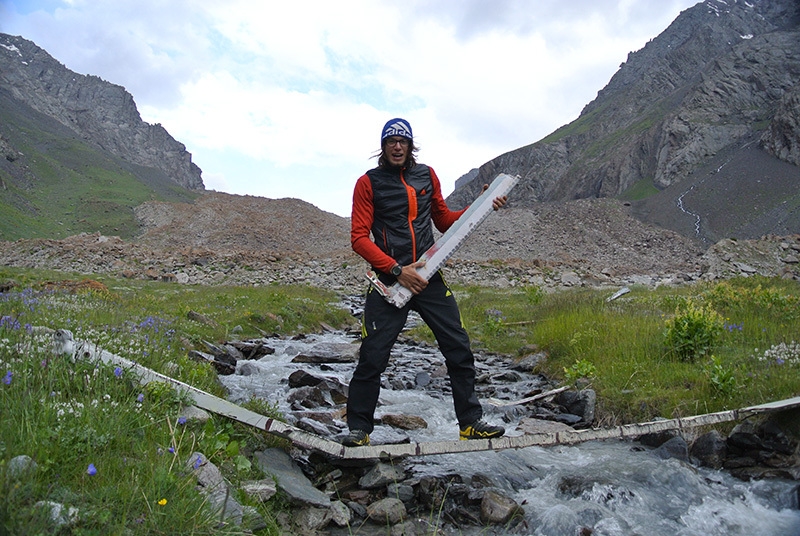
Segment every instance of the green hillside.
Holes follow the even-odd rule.
[[[72,130],[12,98],[6,91],[0,90],[0,201],[0,240],[13,240],[24,238],[59,238],[84,232],[96,232],[128,238],[136,236],[139,231],[133,208],[145,201],[154,200],[185,202],[195,199],[201,193],[184,189],[160,171],[131,164],[83,140]]]

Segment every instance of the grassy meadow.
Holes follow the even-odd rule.
[[[77,340],[89,340],[112,352],[223,397],[211,366],[188,359],[187,351],[210,342],[319,331],[323,325],[351,328],[358,321],[338,305],[338,296],[312,287],[203,287],[95,276],[96,283],[80,283],[87,276],[0,267],[0,285],[11,280],[17,284],[0,293],[0,520],[0,534],[55,534],[44,500],[62,504],[69,522],[61,534],[239,534],[241,527],[222,526],[208,512],[187,467],[193,452],[203,452],[233,484],[262,477],[247,458],[252,451],[282,443],[250,428],[214,415],[205,425],[181,418],[185,401],[168,387],[153,383],[143,387],[121,370],[53,355],[48,329],[67,328]],[[539,371],[561,383],[589,385],[598,393],[598,426],[737,408],[794,396],[800,391],[800,283],[773,279],[751,278],[655,290],[638,288],[610,302],[610,291],[579,289],[547,293],[534,286],[499,290],[475,287],[455,288],[464,320],[477,348],[519,356],[540,350],[548,354]],[[288,507],[280,496],[258,505],[238,494],[240,502],[256,507],[268,526],[257,534],[279,534],[275,515]],[[37,463],[37,470],[19,475],[8,466],[11,459],[25,453]],[[280,419],[274,407],[253,399],[247,407]],[[431,333],[422,326],[411,333],[418,338],[431,341]]]

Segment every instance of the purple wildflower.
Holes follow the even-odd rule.
[[[94,476],[97,472],[97,470],[93,463],[90,463],[87,469],[87,474],[90,476]]]
[[[114,375],[117,377],[121,377],[122,373],[123,373],[122,369],[120,367],[116,367],[114,370]]]
[[[179,417],[177,422],[179,425],[183,425],[185,424],[187,420],[185,416],[180,416],[182,417]]]
[[[9,369],[3,379],[3,383],[7,385],[10,385],[12,380],[13,374]]]
[[[144,399],[144,395],[145,394],[141,393],[137,396],[137,401],[138,403],[142,403]]]

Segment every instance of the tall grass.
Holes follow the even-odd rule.
[[[234,534],[238,527],[220,527],[196,491],[190,468],[192,452],[204,452],[232,483],[263,477],[249,462],[249,453],[276,443],[256,430],[214,415],[205,425],[181,418],[185,401],[164,384],[142,386],[127,371],[53,355],[48,328],[69,328],[77,339],[93,341],[110,351],[205,390],[222,395],[212,368],[187,358],[187,349],[232,339],[315,331],[323,324],[351,327],[356,320],[336,304],[337,296],[311,287],[194,287],[163,283],[100,278],[100,285],[66,285],[58,282],[83,276],[0,267],[0,283],[13,278],[18,285],[0,297],[0,534],[39,534],[55,532],[40,501],[53,501],[76,509],[77,516],[63,533],[79,534]],[[475,287],[455,289],[464,321],[476,347],[519,356],[536,351],[547,352],[539,370],[557,382],[588,384],[597,391],[600,426],[743,407],[797,395],[800,383],[800,285],[793,281],[750,278],[653,290],[639,288],[609,303],[610,290],[574,289],[547,294],[533,286],[498,290]],[[688,303],[717,312],[725,323],[705,353],[692,360],[680,360],[666,333],[671,319]],[[285,508],[278,499],[254,505],[269,524],[262,534],[278,534],[275,509]],[[36,471],[19,478],[9,470],[9,460],[25,453],[39,465]],[[247,407],[280,419],[275,409],[255,399]],[[411,333],[420,339],[433,338],[422,326]]]
[[[0,295],[0,520],[0,534],[37,534],[56,533],[44,500],[74,508],[69,525],[61,532],[73,534],[232,534],[242,532],[238,527],[221,528],[197,491],[190,465],[193,452],[203,452],[232,482],[261,477],[246,456],[255,449],[284,444],[249,427],[215,416],[205,424],[186,420],[182,413],[186,401],[164,384],[152,383],[142,387],[130,371],[53,354],[51,328],[71,329],[76,340],[89,340],[108,350],[207,391],[222,393],[211,366],[187,358],[187,348],[202,347],[203,341],[220,342],[235,336],[255,338],[266,331],[290,334],[319,328],[321,322],[341,327],[352,323],[349,313],[334,305],[335,295],[311,288],[178,287],[160,283],[105,280],[106,284],[63,285],[64,274],[0,270],[0,282],[12,275],[24,284]],[[9,469],[9,460],[20,455],[30,456],[38,468],[20,477]],[[270,505],[253,504],[270,523],[264,534],[278,533]],[[253,401],[247,407],[264,414],[279,418],[276,409],[261,401]]]
[[[548,357],[540,366],[540,371],[550,378],[567,383],[574,380],[574,370],[591,370],[591,385],[598,393],[599,425],[610,425],[733,409],[800,395],[800,284],[794,281],[754,277],[672,288],[663,287],[655,290],[639,288],[613,301],[606,301],[613,291],[590,289],[572,289],[544,295],[529,287],[498,289],[467,288],[456,291],[464,321],[476,347],[516,355],[538,351],[545,351]],[[710,310],[722,318],[722,331],[713,337],[709,350],[692,361],[683,360],[668,335],[670,323],[687,303]],[[425,326],[416,329],[417,337],[433,340]]]

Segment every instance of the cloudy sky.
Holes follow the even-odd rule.
[[[354,180],[374,165],[382,125],[397,115],[410,121],[420,150],[419,160],[435,168],[447,196],[460,176],[502,153],[535,142],[578,117],[582,107],[595,98],[628,55],[662,32],[679,14],[699,0],[353,0],[328,1],[224,0],[0,0],[0,32],[21,36],[36,43],[74,72],[95,75],[126,88],[133,96],[144,121],[161,124],[192,153],[207,189],[273,198],[300,197],[326,211],[349,217]]]

